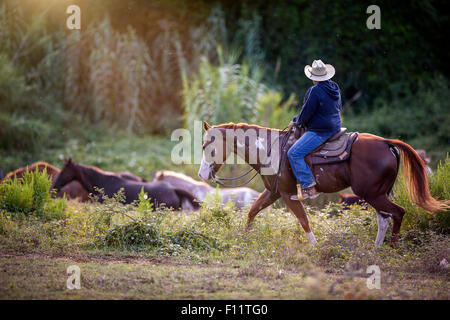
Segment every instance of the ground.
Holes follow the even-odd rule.
[[[392,248],[386,243],[378,250],[373,249],[374,233],[369,231],[367,236],[358,236],[354,230],[364,231],[371,229],[372,220],[370,211],[361,215],[357,210],[339,218],[312,214],[311,220],[319,239],[319,246],[314,249],[310,246],[293,216],[279,208],[263,213],[256,221],[254,230],[247,235],[240,226],[245,216],[228,211],[231,215],[227,227],[223,227],[223,220],[215,226],[213,221],[203,229],[205,236],[209,227],[221,242],[227,242],[230,246],[204,250],[202,246],[186,246],[170,251],[164,241],[158,250],[135,247],[110,248],[103,246],[82,245],[82,241],[75,245],[62,242],[69,238],[72,244],[74,239],[60,229],[51,235],[51,242],[47,237],[50,224],[53,231],[57,230],[54,223],[26,222],[20,225],[9,227],[10,239],[0,238],[0,299],[449,299],[449,269],[440,269],[438,265],[442,258],[448,258],[449,240],[446,236],[424,233],[405,234],[399,248]],[[178,230],[180,225],[200,226],[213,208],[194,214],[167,212],[160,223],[166,231],[169,225]],[[81,271],[81,290],[70,290],[65,286],[68,278],[67,268],[71,265],[77,265]],[[379,265],[381,270],[380,289],[368,289],[367,284],[367,267],[373,264]],[[75,216],[66,218],[65,227],[71,230],[74,217],[80,220],[79,211]],[[361,230],[359,223],[366,223],[366,229]],[[433,251],[431,247],[439,247]],[[41,235],[39,230],[45,230]]]

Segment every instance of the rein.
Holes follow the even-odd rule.
[[[218,177],[217,178],[216,173],[214,170],[214,163],[210,163],[210,169],[212,180],[219,185],[225,187],[240,187],[246,185],[256,177],[260,172],[252,167],[241,175],[237,177],[226,178]],[[254,170],[257,171],[249,179],[242,183],[237,185],[233,184],[226,184],[222,181],[235,181],[246,176]],[[278,180],[283,156],[283,152],[281,152],[280,158],[280,163],[278,167],[278,171],[275,180],[275,194],[278,190]],[[281,151],[283,150],[290,136],[291,130],[283,137],[281,148]],[[281,132],[285,132],[288,127],[285,127]],[[272,148],[274,141],[271,146],[270,150],[272,153]]]
[[[226,187],[239,187],[243,186],[247,184],[251,181],[258,175],[259,171],[256,171],[252,177],[246,181],[238,185],[232,184],[228,185],[223,183],[222,181],[234,181],[246,176],[255,169],[251,168],[244,173],[237,177],[225,178],[218,177],[215,175],[215,171],[213,170],[214,164],[210,165],[211,170],[210,170],[212,178],[213,181],[221,186]]]

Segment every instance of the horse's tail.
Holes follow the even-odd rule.
[[[431,213],[448,210],[450,208],[448,200],[437,200],[432,197],[429,190],[428,179],[424,162],[413,148],[406,143],[399,140],[390,140],[386,139],[389,145],[397,147],[401,153],[404,170],[403,170],[406,187],[410,195],[413,202],[425,210]]]
[[[183,204],[183,200],[187,200],[192,206],[194,210],[198,210],[200,208],[200,204],[198,199],[193,195],[189,192],[182,189],[176,188],[174,188],[174,190],[181,201],[181,204]]]

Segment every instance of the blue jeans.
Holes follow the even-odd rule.
[[[308,188],[315,184],[315,180],[310,168],[305,162],[304,157],[323,143],[335,133],[321,135],[310,131],[306,131],[296,142],[288,151],[288,158],[292,169],[296,177],[298,182],[302,188]]]

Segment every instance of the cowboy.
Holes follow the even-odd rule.
[[[304,157],[323,143],[341,129],[341,119],[340,115],[341,105],[341,96],[339,86],[334,82],[330,80],[335,75],[335,68],[329,64],[325,64],[320,60],[314,60],[311,66],[309,65],[305,66],[304,71],[306,77],[312,80],[314,85],[307,90],[301,111],[289,124],[289,131],[294,127],[304,127],[306,131],[288,151],[288,158],[297,181],[297,195],[290,196],[292,200],[301,200],[315,198],[320,195],[315,188],[316,183],[311,170],[305,162]]]

